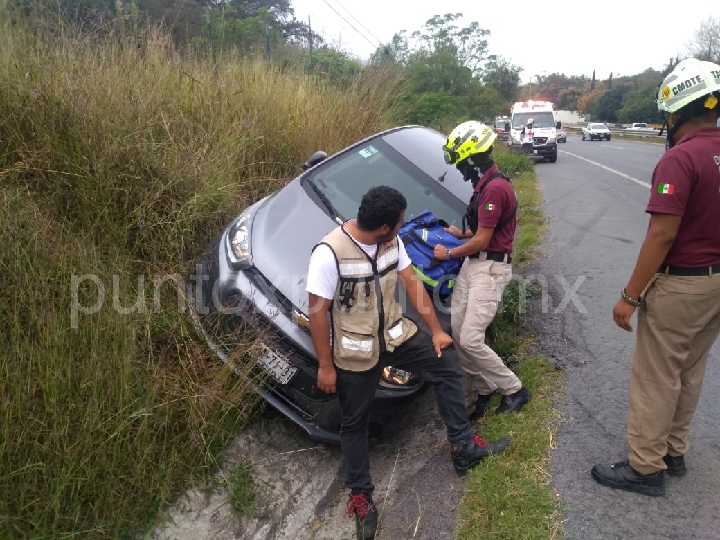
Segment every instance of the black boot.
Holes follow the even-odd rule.
[[[519,412],[526,403],[530,401],[532,394],[526,387],[522,386],[520,390],[512,394],[503,396],[499,405],[495,412],[499,414],[514,412]]]
[[[451,448],[451,454],[454,467],[458,476],[465,476],[468,470],[479,464],[482,460],[490,455],[502,452],[508,445],[510,441],[509,437],[504,437],[498,440],[489,443],[480,437],[475,435],[471,441],[462,445],[453,445]]]
[[[355,516],[357,528],[357,540],[370,540],[374,539],[377,531],[378,521],[378,513],[372,498],[369,494],[362,492],[350,494],[347,503],[347,509],[350,517]]]
[[[666,473],[672,476],[679,477],[684,476],[687,472],[685,461],[683,455],[679,456],[674,456],[666,455],[663,459],[667,467]]]
[[[480,418],[484,415],[485,410],[493,394],[493,393],[487,395],[479,394],[475,404],[475,408],[469,415],[469,420],[472,422]]]
[[[620,489],[655,497],[664,496],[665,492],[664,476],[663,471],[645,475],[638,473],[627,461],[616,463],[612,465],[596,465],[592,468],[591,473],[594,479],[601,484],[616,489]]]

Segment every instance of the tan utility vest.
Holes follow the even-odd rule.
[[[339,368],[352,371],[365,371],[375,367],[383,351],[391,352],[415,334],[418,328],[414,322],[403,315],[402,309],[395,297],[397,282],[397,268],[399,252],[397,238],[378,246],[375,259],[370,258],[341,226],[322,238],[320,244],[327,244],[334,253],[338,266],[339,280],[331,311],[332,329],[332,349],[334,362]]]

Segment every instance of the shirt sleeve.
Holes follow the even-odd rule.
[[[682,153],[673,153],[664,155],[657,164],[653,173],[651,185],[651,192],[648,204],[646,208],[646,213],[662,213],[683,216],[685,211],[693,183],[693,169],[690,161],[685,159]]]
[[[398,259],[398,271],[401,271],[410,266],[412,262],[405,248],[403,241],[398,237],[398,246],[399,250]]]
[[[320,244],[313,252],[310,259],[307,278],[306,290],[309,294],[313,294],[326,299],[334,299],[339,278],[337,265],[333,251],[328,245]]]
[[[483,191],[480,197],[478,208],[478,225],[481,227],[494,228],[497,224],[504,211],[504,205],[503,190],[493,183],[489,183]]]

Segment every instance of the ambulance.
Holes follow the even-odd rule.
[[[547,159],[551,163],[556,162],[558,154],[557,149],[556,130],[561,128],[561,123],[555,119],[555,106],[553,102],[538,100],[529,100],[514,103],[511,108],[511,128],[509,146],[517,148],[522,148],[532,157]],[[528,130],[528,123],[532,119],[532,128]]]

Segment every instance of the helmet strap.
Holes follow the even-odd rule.
[[[685,123],[686,119],[684,115],[679,114],[676,121],[671,128],[669,126],[667,130],[667,135],[668,149],[676,145],[675,135],[682,125]],[[662,126],[665,127],[667,124],[667,118]]]

